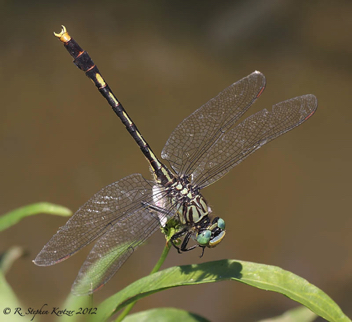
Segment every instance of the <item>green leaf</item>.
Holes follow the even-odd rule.
[[[149,275],[151,275],[155,273],[159,270],[166,258],[168,254],[171,247],[171,243],[170,242],[166,242],[165,246],[161,255],[158,261],[154,267]],[[137,302],[131,302],[118,317],[116,320],[116,322],[118,322],[123,321],[123,320],[129,313]]]
[[[0,264],[0,302],[2,306],[2,310],[1,315],[5,315],[5,309],[8,314],[4,316],[4,320],[11,322],[19,321],[23,321],[23,317],[18,315],[14,315],[14,310],[17,308],[22,308],[22,307],[17,297],[13,291],[11,287],[7,282],[5,276],[6,273],[12,265],[14,261],[23,255],[23,250],[19,247],[11,247],[8,251],[1,255]],[[10,308],[11,312],[8,310]]]
[[[4,275],[8,272],[15,260],[16,260],[24,255],[24,253],[23,248],[16,246],[12,246],[12,247],[5,252],[6,253],[1,254],[0,259],[0,270],[3,274]]]
[[[4,320],[9,321],[23,321],[23,317],[14,314],[13,310],[16,308],[23,308],[19,302],[19,301],[16,296],[11,287],[7,282],[3,273],[1,271],[0,273],[0,302],[2,306],[2,310],[1,315],[4,315],[5,309],[7,308],[11,309],[11,312],[3,318]]]
[[[160,308],[158,309],[153,309],[141,312],[136,313],[128,316],[122,321],[127,322],[151,322],[149,321],[158,322],[180,322],[178,321],[187,322],[208,322],[210,321],[196,314],[186,311],[178,309],[172,308]]]
[[[98,307],[98,312],[97,316],[93,317],[93,321],[104,321],[125,306],[132,302],[159,291],[179,286],[192,285],[230,280],[241,282],[264,290],[274,291],[282,294],[304,305],[318,315],[329,321],[337,321],[341,322],[350,320],[341,310],[335,302],[322,291],[304,279],[288,271],[283,270],[279,267],[234,260],[219,260],[221,261],[209,262],[200,264],[175,267],[169,268],[138,280],[103,302]]]
[[[267,319],[261,320],[258,322],[294,322],[298,321],[303,322],[310,322],[314,321],[317,317],[317,315],[307,308],[303,306],[299,306],[299,307],[286,311],[285,313],[279,316]]]
[[[56,312],[67,310],[57,318],[57,321],[63,322],[67,322],[86,321],[88,316],[91,314],[90,312],[95,312],[93,305],[93,295],[87,296],[76,296],[70,293],[64,304],[56,310]],[[88,309],[92,309],[91,311]]]
[[[44,213],[57,215],[64,216],[69,216],[73,213],[67,208],[62,206],[49,203],[45,202],[41,202],[22,207],[14,210],[0,217],[0,232],[14,225],[24,218],[28,216],[35,215],[35,214]]]

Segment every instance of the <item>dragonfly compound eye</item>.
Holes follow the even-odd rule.
[[[221,218],[219,218],[217,224],[217,226],[223,230],[225,229],[225,221]]]
[[[201,245],[203,246],[208,245],[209,242],[211,237],[211,231],[209,230],[205,230],[201,232],[197,237],[197,242]]]

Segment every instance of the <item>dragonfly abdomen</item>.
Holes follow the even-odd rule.
[[[80,69],[85,72],[86,76],[91,79],[99,90],[103,97],[107,100],[109,104],[125,126],[128,131],[140,148],[153,170],[156,180],[163,185],[170,185],[174,180],[174,176],[162,163],[155,155],[149,145],[145,140],[121,104],[117,99],[104,79],[88,53],[82,49],[74,39],[67,33],[66,29],[63,25],[60,33],[53,33],[64,45],[66,49],[73,58],[74,60],[74,64]]]

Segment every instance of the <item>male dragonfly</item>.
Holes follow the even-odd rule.
[[[182,121],[171,134],[162,151],[161,157],[170,163],[170,169],[157,158],[121,104],[114,95],[90,57],[67,32],[63,25],[61,32],[56,35],[73,58],[75,63],[94,83],[115,112],[138,145],[148,161],[155,180],[146,180],[139,174],[133,174],[107,186],[90,198],[46,244],[34,261],[35,265],[46,266],[56,264],[68,258],[93,241],[97,240],[82,267],[72,287],[73,293],[80,295],[89,294],[100,288],[113,276],[139,245],[143,244],[160,226],[164,226],[173,217],[179,224],[179,230],[171,237],[171,242],[180,253],[199,247],[204,251],[205,247],[212,248],[219,244],[225,236],[225,221],[218,217],[212,218],[210,208],[200,191],[221,178],[247,157],[265,144],[296,127],[311,117],[317,109],[317,98],[310,94],[290,99],[274,105],[271,111],[265,109],[250,116],[236,126],[235,124],[263,92],[265,85],[265,76],[257,71],[231,85]],[[194,246],[188,246],[190,239],[194,239]],[[179,246],[175,241],[183,238],[182,242]]]

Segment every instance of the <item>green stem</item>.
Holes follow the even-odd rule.
[[[161,255],[161,256],[156,264],[152,270],[149,275],[151,275],[158,271],[162,265],[166,258],[170,249],[171,245],[171,243],[170,242],[166,242],[166,244]],[[116,322],[121,322],[131,310],[136,303],[138,301],[135,301],[128,305],[124,310],[117,318],[115,321]]]
[[[165,246],[161,255],[161,256],[156,264],[152,270],[149,275],[151,275],[158,271],[160,271],[159,270],[166,258],[169,252],[171,245],[170,241],[165,244]]]

